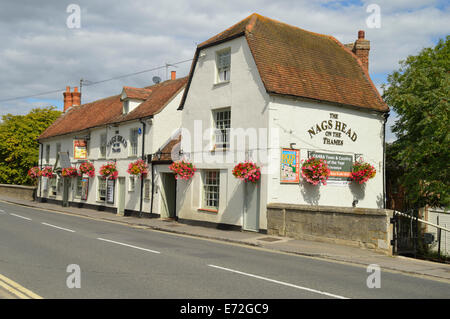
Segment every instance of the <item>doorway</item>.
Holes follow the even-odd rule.
[[[125,200],[125,177],[119,177],[118,180],[118,196],[117,215],[119,215],[124,216]]]
[[[260,194],[260,188],[255,184],[249,182],[244,184],[245,192],[244,201],[243,220],[243,224],[242,228],[245,230],[259,232],[259,216]]]
[[[175,174],[169,173],[160,173],[161,179],[161,217],[166,218],[171,218],[176,219],[176,183]]]

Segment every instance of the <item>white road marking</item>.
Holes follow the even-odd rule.
[[[103,241],[117,244],[133,248],[141,250],[150,252],[159,254],[161,252],[157,251],[148,249],[139,247],[132,245],[123,243],[110,240],[101,238],[96,238],[99,240]]]
[[[19,215],[12,213],[10,213],[10,215],[18,217],[26,220],[30,220],[30,221],[33,219]]]
[[[46,223],[42,222],[41,224],[52,227],[62,230],[64,230],[70,232],[76,232],[73,230],[61,227]]]
[[[219,269],[251,277],[271,282],[283,285],[290,287],[307,291],[314,293],[320,294],[331,297],[341,299],[349,299],[349,298],[325,292],[313,289],[292,284],[260,276],[247,273],[231,269],[218,266],[214,265],[208,265],[208,266]]]

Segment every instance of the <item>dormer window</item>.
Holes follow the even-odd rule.
[[[123,114],[125,114],[129,113],[129,100],[124,100],[123,103]]]
[[[152,90],[147,88],[142,88],[124,87],[122,91],[121,98],[123,105],[123,114],[127,114],[131,112],[136,108],[142,103],[150,97]]]
[[[217,83],[226,82],[228,82],[230,79],[231,56],[231,49],[230,48],[223,50],[219,51],[216,53],[217,57]]]

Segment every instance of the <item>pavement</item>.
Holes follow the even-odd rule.
[[[400,256],[390,256],[367,249],[336,244],[295,239],[252,232],[231,230],[224,230],[208,227],[190,225],[174,221],[157,218],[142,218],[130,216],[121,216],[108,212],[85,208],[67,207],[50,203],[43,203],[0,195],[0,201],[62,213],[111,222],[119,223],[141,228],[185,235],[212,240],[262,248],[281,252],[340,262],[366,266],[375,264],[385,271],[397,272],[446,282],[450,284],[450,265]]]

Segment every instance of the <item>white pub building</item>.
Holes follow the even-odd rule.
[[[361,30],[355,43],[344,45],[331,36],[314,33],[252,13],[252,15],[197,46],[188,78],[171,80],[141,89],[123,87],[122,94],[84,105],[69,107],[62,116],[40,136],[41,150],[41,165],[54,165],[58,152],[67,150],[72,165],[88,160],[95,163],[96,173],[102,164],[114,159],[119,169],[119,176],[113,189],[109,191],[112,200],[108,200],[108,186],[100,177],[90,178],[88,187],[83,188],[81,177],[71,185],[69,202],[103,206],[122,212],[126,210],[155,214],[164,217],[175,217],[179,220],[263,232],[268,229],[267,206],[274,203],[312,206],[338,210],[344,208],[383,209],[385,200],[384,179],[384,140],[385,124],[389,110],[371,80],[368,71],[370,44]],[[326,160],[331,172],[326,185],[310,185],[301,176],[301,162],[313,157]],[[231,174],[235,164],[250,160],[261,167],[261,178],[256,184],[243,182]],[[376,176],[363,185],[350,182],[349,177],[353,163],[361,158],[376,168]],[[140,182],[126,174],[127,164],[139,157],[145,158],[152,170],[143,181],[143,193],[139,196]],[[168,167],[171,162],[179,159],[177,155],[196,166],[197,170],[190,180],[175,180]],[[54,179],[40,184],[38,193],[41,198],[62,200],[61,185]],[[74,158],[76,141],[86,146],[86,159]],[[181,141],[171,133],[181,127]]]

